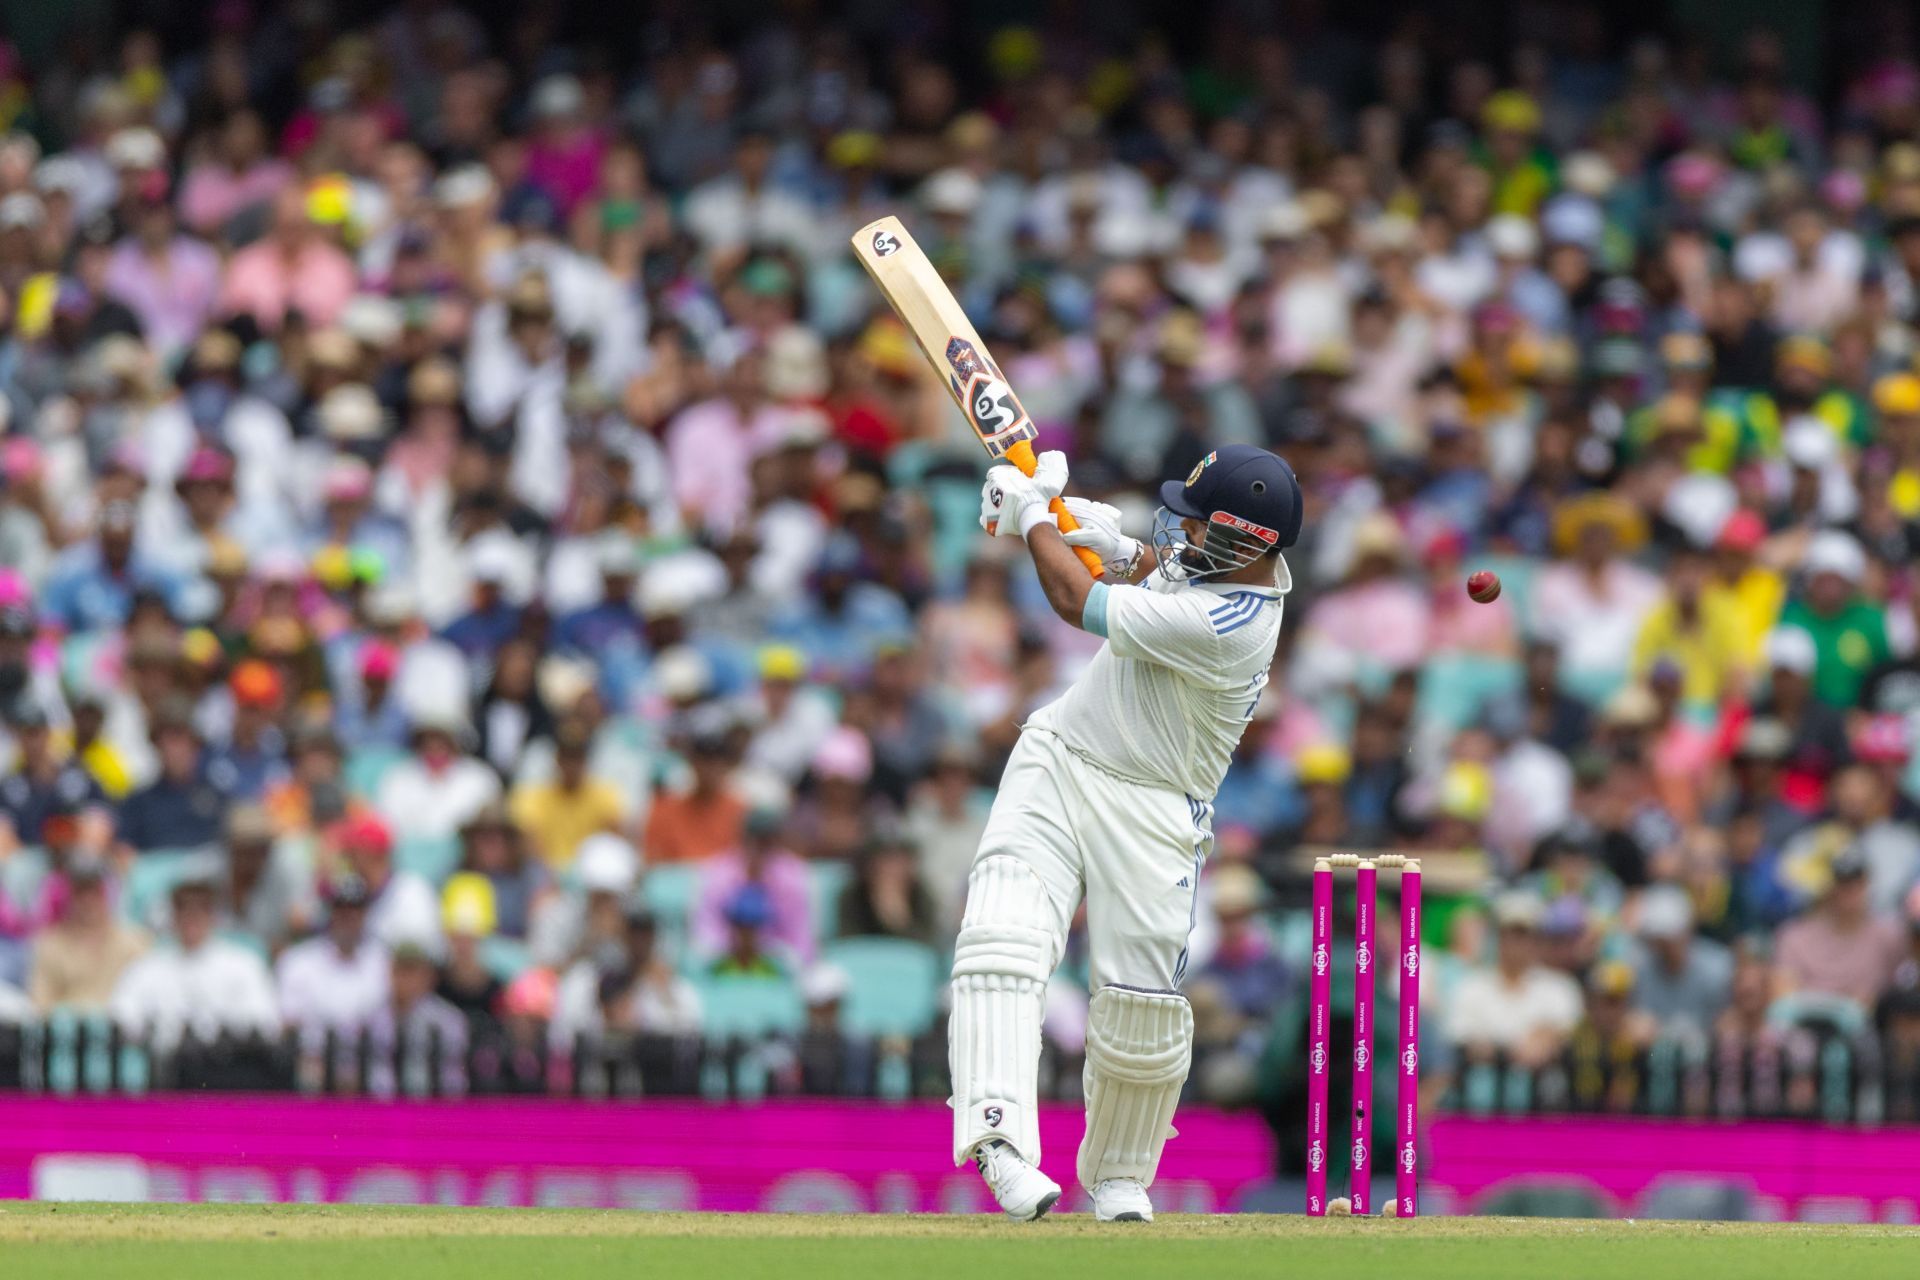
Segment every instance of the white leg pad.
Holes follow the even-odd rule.
[[[949,1048],[953,1095],[955,1165],[962,1164],[981,1141],[996,1137],[1005,1140],[1028,1162],[1037,1164],[1041,1155],[1037,1111],[1037,1077],[1046,984],[1057,961],[1061,943],[1044,885],[1030,868],[1014,857],[997,855],[981,859],[972,870],[963,922],[957,938],[952,973]]]
[[[1077,1171],[1081,1184],[1090,1189],[1104,1179],[1126,1177],[1151,1187],[1166,1140],[1173,1135],[1171,1122],[1191,1064],[1193,1021],[1188,1000],[1177,992],[1108,985],[1096,992],[1090,1002],[1083,1083],[1086,1109],[1086,1133],[1078,1154]]]

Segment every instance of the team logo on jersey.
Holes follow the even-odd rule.
[[[1217,452],[1208,452],[1190,471],[1185,481],[1185,486],[1189,488],[1195,484],[1205,469],[1217,459]]]

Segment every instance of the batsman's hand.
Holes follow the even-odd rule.
[[[1122,532],[1120,525],[1121,511],[1111,505],[1077,497],[1062,499],[1068,511],[1080,527],[1062,535],[1068,546],[1089,548],[1101,560],[1108,572],[1121,577],[1129,576],[1143,551],[1140,541]]]
[[[983,486],[980,523],[984,529],[1002,536],[1023,538],[1038,523],[1056,523],[1047,508],[1061,493],[1067,481],[1067,462],[1060,451],[1049,451],[1038,455],[1034,476],[1029,477],[1011,465],[1003,464],[990,468]]]

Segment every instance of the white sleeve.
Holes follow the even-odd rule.
[[[1151,662],[1203,681],[1218,681],[1221,677],[1221,626],[1230,624],[1246,606],[1200,593],[1161,594],[1140,586],[1098,584],[1101,627],[1088,628],[1106,636],[1116,655]],[[1257,609],[1260,597],[1248,597]]]

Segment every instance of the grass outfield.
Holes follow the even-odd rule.
[[[1920,1276],[1920,1233],[1903,1227],[1434,1218],[1409,1223],[1256,1216],[1169,1216],[1150,1226],[1101,1225],[1075,1214],[1022,1226],[988,1217],[788,1216],[660,1214],[578,1210],[364,1208],[339,1206],[90,1206],[0,1203],[0,1275],[10,1280],[136,1276],[143,1280],[289,1280],[393,1275],[415,1280],[510,1276],[523,1280],[684,1276],[715,1280],[779,1277],[783,1280],[921,1280],[1039,1276],[1052,1280],[1092,1280],[1311,1277],[1315,1280],[1487,1280],[1494,1277],[1557,1280],[1636,1280],[1838,1276],[1851,1280]]]

